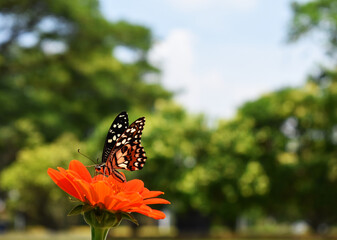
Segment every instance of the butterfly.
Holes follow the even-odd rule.
[[[123,169],[133,171],[142,169],[145,163],[147,158],[144,149],[141,144],[141,137],[142,133],[145,123],[145,117],[139,118],[135,121],[129,126],[128,116],[126,112],[121,112],[115,119],[111,125],[107,135],[103,149],[102,158],[102,163],[95,166],[95,171],[101,173],[105,175],[111,175],[121,182],[126,182],[125,175],[116,170],[118,169]]]

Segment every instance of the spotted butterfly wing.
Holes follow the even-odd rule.
[[[102,164],[96,166],[96,171],[100,172],[106,175],[111,175],[121,182],[125,182],[126,180],[124,174],[120,173],[115,169],[123,169],[133,171],[142,169],[147,159],[144,148],[141,145],[141,135],[144,127],[145,121],[144,117],[138,119],[134,122],[128,127],[128,118],[126,112],[121,112],[116,118],[112,124],[109,130],[105,143],[103,150],[102,159]]]
[[[102,163],[105,163],[107,160],[111,151],[115,145],[118,139],[124,132],[128,127],[129,124],[128,119],[128,114],[125,112],[121,112],[115,119],[111,125],[107,134],[102,154]]]
[[[141,144],[141,137],[142,133],[145,123],[145,117],[141,117],[131,124],[125,131],[118,140],[113,150],[115,153],[114,159],[115,161],[115,168],[128,170],[133,171],[142,169],[145,163],[147,158],[145,154],[145,151]]]

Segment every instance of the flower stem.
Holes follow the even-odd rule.
[[[91,239],[94,240],[106,240],[108,233],[110,229],[111,228],[103,228],[95,227],[91,226]]]

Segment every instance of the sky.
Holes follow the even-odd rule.
[[[238,107],[248,101],[253,100],[264,94],[288,86],[298,86],[303,85],[308,75],[318,69],[318,64],[326,61],[322,45],[313,39],[307,39],[291,44],[287,42],[287,33],[292,14],[290,6],[291,0],[147,0],[128,0],[124,1],[110,0],[100,0],[101,10],[105,17],[111,21],[124,20],[149,27],[153,32],[155,43],[149,54],[150,61],[162,70],[162,83],[167,89],[177,92],[175,99],[193,113],[205,113],[212,119],[233,117]],[[114,53],[123,61],[132,61],[133,55],[125,49],[121,48]]]

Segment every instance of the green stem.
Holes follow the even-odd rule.
[[[111,228],[103,228],[95,227],[91,226],[91,239],[94,240],[106,240],[108,233],[110,229]]]

